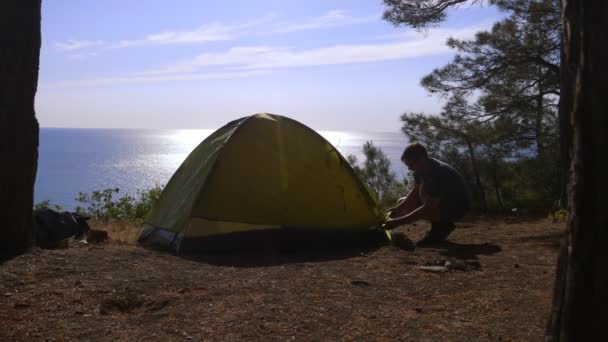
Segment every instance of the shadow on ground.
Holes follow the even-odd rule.
[[[477,244],[466,244],[447,241],[431,245],[418,247],[419,248],[424,248],[433,249],[439,252],[440,255],[447,257],[463,260],[477,260],[479,255],[492,255],[501,251],[502,249],[497,245],[489,243]]]
[[[564,232],[552,232],[554,233],[549,233],[541,235],[534,235],[520,238],[519,241],[526,243],[536,243],[548,247],[559,249],[561,245],[562,241],[564,237]]]
[[[441,255],[462,260],[477,260],[479,255],[491,255],[500,252],[501,250],[500,246],[491,243],[475,244],[465,244],[449,241],[445,241],[427,245],[417,246],[415,243],[402,233],[395,233],[393,236],[392,245],[404,251],[413,252],[417,249],[431,249],[436,251]]]
[[[371,253],[388,244],[385,232],[371,231],[363,233],[309,232],[292,231],[288,233],[266,232],[257,231],[207,238],[203,241],[191,241],[191,246],[198,244],[205,252],[198,252],[193,248],[179,255],[188,260],[222,266],[239,267],[251,267],[274,266],[293,263],[312,262],[319,262],[351,258]]]
[[[278,266],[288,264],[294,264],[308,262],[314,263],[351,258],[361,256],[373,252],[384,245],[386,243],[365,248],[361,247],[340,247],[333,249],[304,249],[288,251],[286,250],[268,250],[225,252],[211,252],[203,254],[196,254],[182,255],[183,258],[191,261],[207,263],[213,265],[219,266],[240,267],[255,267]]]

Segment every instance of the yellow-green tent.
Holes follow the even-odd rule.
[[[338,233],[347,238],[352,233],[370,232],[383,221],[376,200],[345,159],[332,145],[312,129],[292,119],[274,114],[257,114],[228,123],[213,133],[192,151],[167,184],[140,234],[139,241],[165,246],[178,252],[214,249],[228,241],[238,245],[256,244],[271,241],[277,242],[276,237],[295,232],[298,240],[317,233]]]

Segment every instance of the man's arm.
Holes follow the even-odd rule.
[[[381,227],[381,228],[389,230],[393,229],[401,225],[411,223],[416,221],[420,219],[425,219],[432,220],[438,218],[439,214],[439,204],[440,200],[436,198],[429,197],[424,203],[423,205],[411,212],[405,215],[393,218],[389,218]]]
[[[395,218],[407,214],[413,211],[416,207],[416,205],[419,199],[420,185],[416,183],[413,188],[405,197],[401,198],[395,206],[389,209],[389,218]]]

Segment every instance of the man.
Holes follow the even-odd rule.
[[[416,142],[406,147],[401,158],[402,162],[414,173],[414,187],[406,197],[400,199],[394,207],[390,209],[388,218],[382,226],[383,229],[390,230],[404,224],[408,224],[421,219],[429,220],[432,225],[430,231],[417,245],[438,243],[444,241],[454,228],[454,221],[462,218],[470,206],[465,184],[460,174],[451,166],[443,162],[429,157],[425,148]]]

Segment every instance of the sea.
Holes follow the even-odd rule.
[[[186,130],[114,129],[42,128],[40,132],[39,156],[34,198],[34,204],[46,200],[67,210],[71,210],[78,205],[76,198],[80,192],[87,193],[108,188],[120,188],[118,196],[125,194],[136,196],[139,190],[147,190],[157,185],[164,186],[190,152],[215,130],[207,129]],[[390,158],[392,171],[401,179],[408,172],[399,160],[402,151],[407,142],[407,136],[398,132],[372,132],[326,131],[316,131],[337,148],[343,156],[355,155],[361,163],[364,159],[362,149],[365,142],[370,141]]]

